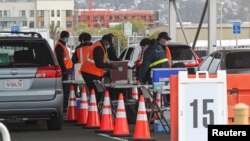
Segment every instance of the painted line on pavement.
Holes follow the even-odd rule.
[[[112,137],[106,134],[97,134],[101,136],[102,136],[116,140],[123,141],[128,141],[128,140],[116,137]]]

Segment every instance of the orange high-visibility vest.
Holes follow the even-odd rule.
[[[91,46],[82,46],[84,47],[77,48],[76,51],[76,56],[79,64],[80,63],[81,63],[81,67],[80,70],[83,71],[82,69],[83,67],[83,63],[87,60],[87,56],[89,53],[91,49]]]
[[[73,65],[72,60],[71,60],[69,52],[66,46],[59,41],[58,40],[55,47],[59,45],[59,47],[61,47],[62,48],[64,53],[63,52],[64,62],[66,69],[71,69]],[[56,56],[56,51],[55,54]]]
[[[88,46],[83,46],[79,48],[76,49],[76,56],[78,60],[78,63],[82,63],[86,61],[88,53],[90,52],[91,46],[92,45]]]
[[[168,59],[169,67],[170,69],[172,66],[172,58],[170,50],[167,45],[166,47],[165,45],[165,51],[167,59]]]
[[[101,46],[101,49],[102,47],[104,53],[103,60],[104,64],[106,61],[106,52],[103,47],[100,41],[96,42],[92,45],[86,60],[82,65],[81,71],[84,72],[97,76],[101,77],[103,76],[105,71],[103,70],[105,69],[101,68],[96,67],[94,59],[94,49],[97,47]]]

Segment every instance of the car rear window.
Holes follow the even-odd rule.
[[[237,69],[246,68],[250,68],[250,53],[249,51],[247,52],[235,52],[227,54],[226,61],[226,67],[229,69]]]
[[[171,46],[173,47],[169,47],[172,57],[172,60],[195,60],[195,58],[190,48],[186,46]]]
[[[27,42],[21,42],[23,43],[17,42],[8,42],[0,41],[0,67],[26,67],[41,66],[54,65],[53,57],[48,45],[46,43],[42,42],[31,42],[33,41]]]
[[[249,68],[250,68],[250,52],[248,51],[246,52],[235,52],[227,54],[226,61],[226,68],[231,69]]]

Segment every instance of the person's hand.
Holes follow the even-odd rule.
[[[110,68],[112,69],[116,69],[118,66],[112,63],[110,63]]]
[[[138,79],[136,82],[137,85],[141,85],[141,83]]]
[[[67,80],[68,79],[68,75],[69,75],[68,71],[66,71],[62,72],[62,74],[63,80]]]

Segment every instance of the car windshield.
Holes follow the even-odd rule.
[[[229,69],[237,69],[246,68],[250,68],[250,52],[248,51],[246,52],[235,52],[227,54],[226,61],[226,68]]]
[[[51,54],[47,47],[45,47],[46,45],[45,43],[37,42],[22,42],[16,43],[18,42],[12,42],[0,41],[0,66],[1,68],[6,67],[28,67],[41,66],[54,65],[53,59]]]
[[[195,58],[190,48],[186,46],[172,46],[174,47],[170,47],[171,54],[172,56],[172,60],[195,60]]]

